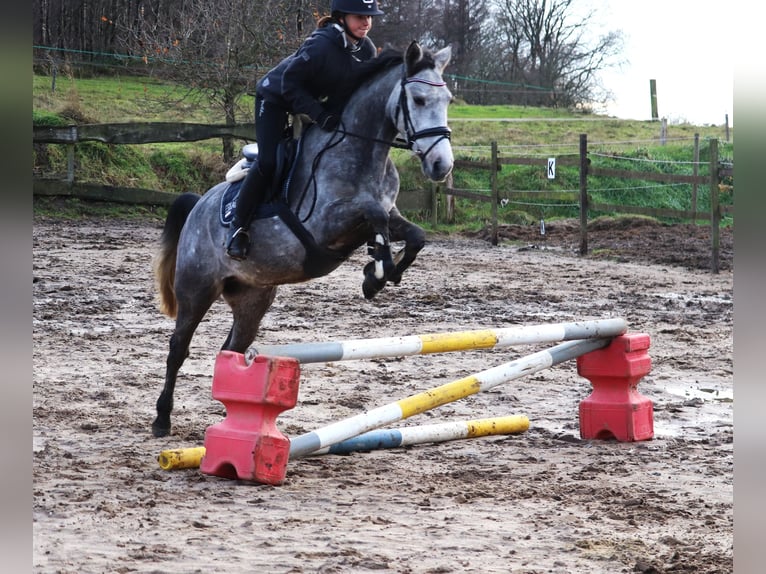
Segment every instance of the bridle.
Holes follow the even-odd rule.
[[[451,140],[451,129],[446,126],[439,126],[417,131],[414,125],[408,106],[405,86],[410,83],[420,83],[436,87],[445,87],[447,82],[439,82],[417,77],[410,78],[403,76],[400,83],[400,91],[394,115],[394,125],[398,125],[399,116],[401,112],[404,122],[406,139],[402,139],[398,134],[393,142],[347,131],[341,127],[336,131],[344,136],[350,136],[386,144],[399,149],[406,149],[412,151],[417,140],[422,138],[439,136],[425,152],[419,151],[414,152],[422,159],[439,143],[444,139]],[[339,144],[340,140],[332,142],[328,147]]]
[[[401,113],[404,121],[406,140],[397,137],[392,145],[397,148],[413,150],[416,141],[422,138],[439,136],[425,152],[414,152],[423,159],[434,147],[444,139],[450,140],[451,136],[451,129],[446,126],[441,126],[433,127],[418,131],[415,127],[413,123],[407,102],[407,98],[405,86],[410,83],[420,83],[436,87],[445,87],[447,83],[428,80],[423,78],[415,77],[409,78],[403,75],[400,85],[400,93],[396,108],[394,119],[394,124],[398,125],[399,114]]]
[[[315,157],[312,162],[311,174],[302,193],[298,208],[303,201],[311,183],[314,179],[320,160],[325,152],[341,143],[346,136],[350,136],[365,140],[386,144],[396,148],[414,151],[422,161],[433,148],[444,139],[451,140],[451,129],[447,126],[439,126],[425,129],[420,131],[416,130],[409,111],[405,86],[410,83],[420,83],[436,87],[445,87],[447,82],[439,82],[417,77],[408,78],[404,74],[400,83],[400,91],[394,117],[394,125],[398,125],[399,114],[401,113],[404,121],[406,141],[397,136],[393,142],[346,131],[342,126],[337,129],[335,133],[341,136],[337,139],[333,138]],[[425,137],[438,137],[425,152],[414,150],[415,141]],[[313,214],[313,204],[311,208],[303,223]],[[313,201],[315,203],[317,198],[315,193]]]

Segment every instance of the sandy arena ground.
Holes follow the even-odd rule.
[[[544,241],[536,228],[503,227],[501,245],[493,248],[482,234],[476,237],[433,237],[399,287],[390,286],[370,303],[361,294],[361,269],[368,259],[362,249],[328,278],[281,288],[257,341],[268,344],[417,334],[622,317],[631,330],[651,335],[652,372],[639,383],[639,391],[654,402],[654,439],[635,443],[579,439],[578,404],[592,389],[569,362],[409,419],[401,424],[419,424],[514,414],[528,415],[531,427],[525,433],[362,453],[318,456],[289,461],[285,484],[276,487],[203,475],[197,469],[163,471],[156,461],[162,449],[202,446],[205,429],[225,417],[223,405],[211,397],[212,366],[229,327],[229,308],[217,302],[198,331],[178,380],[172,436],[156,440],[150,431],[173,323],[158,312],[150,269],[162,222],[36,220],[34,224],[34,434],[33,563],[37,573],[219,572],[330,573],[643,573],[730,573],[733,568],[732,232],[722,234],[721,274],[710,274],[707,229],[636,222],[594,227],[589,237],[592,256],[579,258],[576,225],[549,223]],[[290,437],[503,363],[546,346],[527,347],[303,366],[298,405],[278,418],[280,430]]]

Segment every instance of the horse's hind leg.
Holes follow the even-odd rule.
[[[189,353],[189,347],[194,333],[200,322],[217,297],[217,293],[208,293],[191,302],[179,297],[179,305],[175,328],[169,342],[169,351],[166,362],[166,372],[164,386],[156,404],[157,416],[152,425],[152,432],[155,437],[162,437],[168,435],[171,429],[170,415],[173,409],[173,402],[174,390],[178,373]]]
[[[226,340],[222,346],[222,350],[228,350],[243,354],[255,339],[263,317],[273,303],[277,290],[277,286],[255,288],[238,284],[231,284],[224,290],[223,297],[230,306],[233,314],[233,323]]]

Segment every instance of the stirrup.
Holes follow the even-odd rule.
[[[242,227],[238,227],[234,232],[229,239],[226,246],[226,252],[229,257],[238,260],[242,260],[246,259],[249,251],[250,238],[246,228]]]

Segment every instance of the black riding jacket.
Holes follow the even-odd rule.
[[[356,48],[347,42],[344,32],[338,24],[329,24],[314,31],[296,52],[283,60],[257,83],[257,93],[265,100],[295,114],[306,114],[315,122],[323,111],[339,112],[364,75],[364,69],[361,63],[375,57],[377,51],[373,42],[367,37],[363,38]]]

